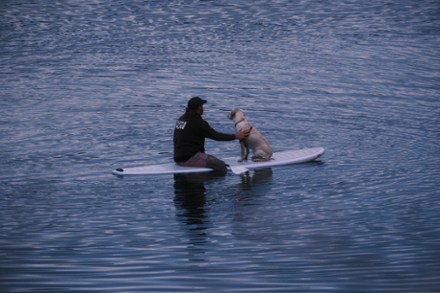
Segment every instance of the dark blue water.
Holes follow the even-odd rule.
[[[346,1],[8,1],[0,3],[0,291],[5,292],[53,291],[94,292],[214,292],[218,291],[251,292],[434,292],[440,289],[440,146],[440,3],[434,0]],[[172,134],[175,119],[182,114],[187,100],[195,94],[208,100],[204,116],[218,131],[233,132],[233,124],[225,117],[231,108],[240,107],[276,151],[321,145],[327,153],[317,162],[253,172],[247,175],[207,178],[202,176],[174,177],[169,175],[119,178],[110,174],[113,168],[171,162]],[[222,158],[240,154],[238,142],[207,142],[207,151]]]

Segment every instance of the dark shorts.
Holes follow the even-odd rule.
[[[192,157],[188,160],[184,162],[180,163],[177,164],[181,166],[194,167],[204,167],[211,168],[217,171],[224,172],[226,173],[227,170],[225,162],[211,155],[205,154],[207,153],[198,152]]]

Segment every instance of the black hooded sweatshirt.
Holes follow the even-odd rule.
[[[187,161],[198,152],[205,152],[205,138],[209,138],[218,141],[231,141],[235,139],[235,134],[226,134],[218,132],[211,127],[208,122],[204,120],[201,116],[193,111],[187,110],[188,111],[177,120],[174,131],[174,162],[181,163]]]

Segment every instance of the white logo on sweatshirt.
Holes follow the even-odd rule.
[[[187,123],[187,121],[183,121],[179,120],[176,122],[175,128],[178,129],[179,129],[183,130],[185,127]]]

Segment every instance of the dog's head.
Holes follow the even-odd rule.
[[[239,108],[235,108],[229,113],[228,118],[234,121],[235,122],[239,121],[244,119],[244,114]]]

